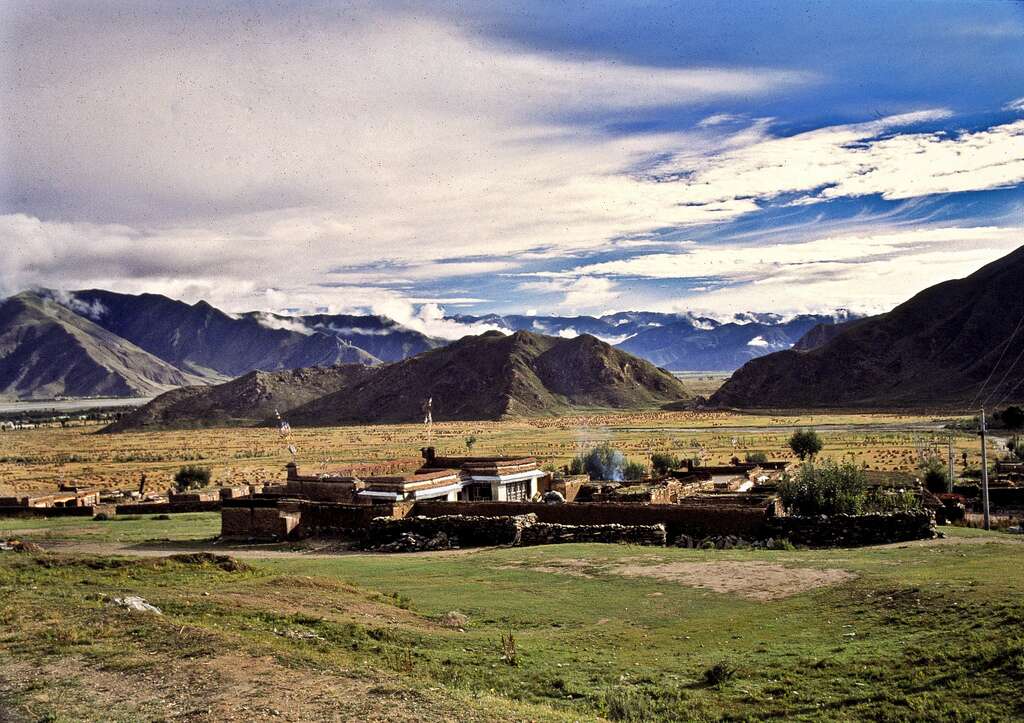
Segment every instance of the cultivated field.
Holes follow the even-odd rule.
[[[423,553],[410,555],[328,554],[308,549],[221,548],[206,541],[218,531],[217,515],[199,514],[164,520],[3,520],[0,533],[35,539],[57,551],[46,554],[0,553],[0,703],[8,720],[138,721],[387,720],[697,720],[790,718],[808,720],[1007,720],[1024,716],[1024,576],[1018,574],[1024,546],[1009,535],[951,528],[948,539],[855,550],[813,551],[710,551],[583,545]],[[238,562],[115,556],[168,555],[200,547],[232,555]],[[140,595],[163,611],[161,616],[126,612],[109,601],[128,594]]]
[[[789,456],[786,440],[796,426],[818,427],[826,441],[825,455],[867,464],[872,469],[913,471],[922,447],[944,444],[948,434],[939,429],[948,419],[909,415],[861,414],[750,415],[727,412],[671,412],[597,413],[591,415],[499,422],[437,423],[429,434],[422,425],[386,425],[294,430],[288,442],[281,439],[275,429],[222,429],[97,435],[98,427],[48,428],[0,433],[0,494],[52,490],[59,481],[111,488],[135,488],[143,472],[153,487],[167,487],[181,464],[198,463],[209,466],[217,483],[255,482],[282,477],[284,464],[291,458],[286,448],[289,442],[297,446],[299,465],[308,471],[333,470],[359,463],[379,463],[399,458],[410,471],[418,465],[419,448],[431,443],[447,454],[466,450],[464,439],[475,436],[474,454],[513,453],[534,454],[545,464],[562,465],[586,447],[610,439],[630,457],[645,463],[653,451],[670,451],[683,456],[703,456],[707,463],[723,462],[749,451],[765,451],[775,459]],[[978,466],[978,438],[963,433],[955,438],[958,466],[962,450],[969,452],[969,465]]]

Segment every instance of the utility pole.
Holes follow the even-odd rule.
[[[954,451],[953,436],[950,434],[948,445],[948,470],[947,493],[953,493],[954,489],[955,472],[954,471]]]
[[[984,407],[981,411],[980,437],[981,439],[981,462],[982,484],[983,524],[985,530],[990,530],[989,488],[987,462],[986,439],[987,428]]]

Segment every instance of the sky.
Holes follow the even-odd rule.
[[[1024,244],[1024,5],[1016,2],[537,2],[153,2],[0,0],[0,297],[33,287],[163,293],[190,302],[203,299],[229,311],[373,311],[434,331],[445,313],[597,314],[623,310],[692,311],[720,316],[747,310],[783,313],[887,310],[929,285],[966,274]]]

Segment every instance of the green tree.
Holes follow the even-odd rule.
[[[1008,406],[1000,415],[1002,422],[1007,429],[1020,429],[1024,424],[1024,409],[1018,406]]]
[[[793,433],[788,442],[790,449],[802,460],[806,460],[808,457],[812,459],[823,449],[824,445],[816,431],[800,429]]]
[[[465,437],[464,442],[468,452],[472,452],[473,448],[478,441],[474,434],[469,436]]]
[[[672,470],[677,469],[682,466],[682,461],[676,456],[670,453],[664,452],[657,452],[652,454],[650,458],[652,470],[659,474],[665,474]]]
[[[745,456],[746,463],[753,464],[762,464],[767,462],[768,458],[766,452],[756,451],[754,452],[748,452]]]
[[[603,443],[583,454],[580,458],[584,470],[592,480],[623,480],[624,469],[627,463],[623,454],[608,443]]]
[[[783,506],[794,514],[809,515],[858,514],[863,511],[867,494],[867,480],[863,469],[849,462],[838,464],[830,459],[819,465],[809,462],[801,465],[795,476],[785,478],[778,489]]]
[[[204,467],[195,465],[188,465],[179,469],[174,478],[176,487],[180,491],[184,491],[190,489],[206,487],[209,483],[211,478],[211,471],[208,467]]]
[[[641,463],[633,461],[629,461],[625,466],[623,472],[623,476],[625,480],[633,481],[645,479],[647,473],[647,468]]]

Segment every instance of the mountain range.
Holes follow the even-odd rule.
[[[710,400],[714,405],[749,408],[942,406],[963,409],[988,402],[990,406],[1024,398],[1024,246],[964,278],[943,282],[926,289],[887,313],[853,321],[825,330],[819,329],[794,348],[752,360],[738,370]]]
[[[156,294],[131,295],[95,289],[70,292],[43,290],[22,292],[0,303],[0,397],[38,399],[60,396],[152,396],[173,387],[206,383],[215,384],[256,371],[273,371],[344,364],[372,365],[403,360],[446,345],[451,340],[435,338],[383,316],[327,314],[287,315],[258,312],[228,314],[203,301],[189,304]],[[808,328],[850,318],[844,311],[832,316],[802,316],[787,320],[772,314],[743,314],[724,322],[696,315],[647,312],[623,312],[601,316],[448,316],[448,322],[490,326],[510,334],[521,331],[568,338],[589,334],[658,365],[672,370],[731,370],[754,357],[793,345]]]
[[[725,321],[686,313],[678,314],[650,312],[620,312],[599,317],[587,316],[568,317],[511,315],[455,316],[448,318],[464,323],[490,324],[508,332],[527,331],[550,335],[571,337],[580,334],[590,334],[655,364],[676,371],[732,371],[751,359],[792,346],[814,327],[843,323],[858,317],[847,310],[841,309],[830,315],[801,315],[787,319],[777,314],[745,312]]]
[[[681,382],[671,374],[586,334],[568,340],[520,331],[509,335],[493,331],[466,338],[402,361],[372,367],[349,365],[325,369],[270,373],[255,372],[225,384],[176,390],[166,393],[107,428],[109,432],[161,428],[180,428],[231,423],[275,422],[275,410],[286,415],[292,424],[305,427],[357,423],[404,423],[424,421],[424,403],[429,399],[434,420],[487,420],[561,414],[594,409],[643,409],[684,402],[691,398]]]

